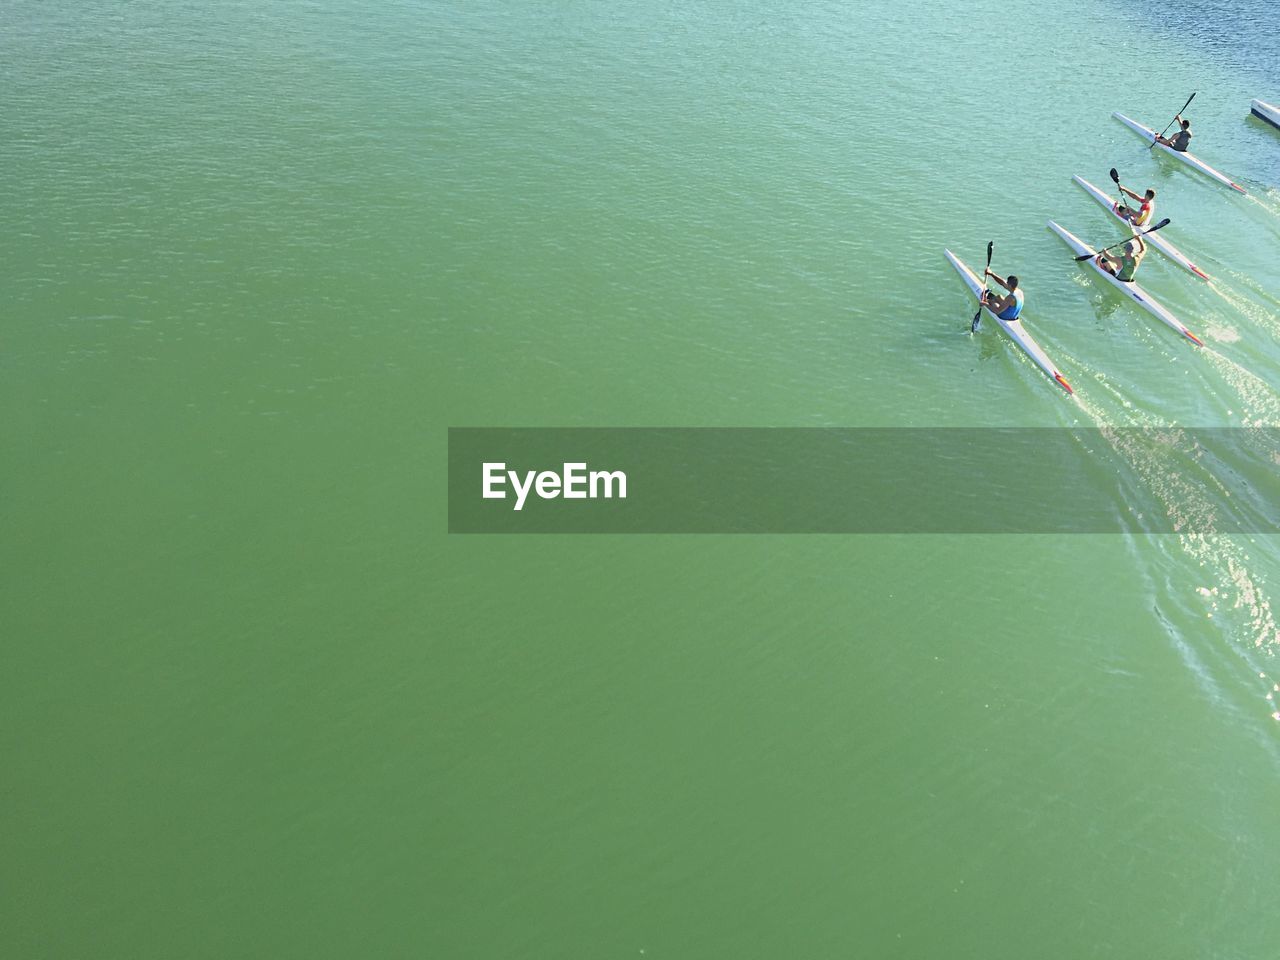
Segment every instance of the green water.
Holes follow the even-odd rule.
[[[1280,758],[1273,600],[1280,544],[1268,537],[447,537],[444,430],[453,426],[1279,426],[1280,136],[1246,117],[1250,98],[1280,99],[1266,39],[1203,43],[1196,22],[1096,0],[1057,9],[1030,3],[590,3],[17,3],[0,32],[0,189],[6,298],[0,372],[4,482],[0,954],[39,957],[1263,957],[1275,952]],[[1107,167],[1157,189],[1171,239],[1216,277],[1211,288],[1151,254],[1142,280],[1209,345],[1200,352],[1073,265],[1046,218],[1096,241],[1120,234],[1069,176],[1107,184]],[[941,248],[977,263],[994,237],[997,270],[1025,278],[1028,326],[1078,389],[1069,400],[992,328],[965,337],[972,304]],[[1197,153],[1251,189],[1243,199],[1146,150],[1111,109],[1161,127],[1194,88]],[[1095,454],[1123,499],[1196,514],[1176,467],[1118,444]]]

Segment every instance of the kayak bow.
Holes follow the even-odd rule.
[[[1153,233],[1143,239],[1180,266],[1204,280],[1211,278],[1172,244],[1161,235]],[[1110,212],[1113,217],[1126,227],[1135,235],[1141,232],[1141,228],[1135,226],[1119,215],[1117,202],[1098,188],[1081,177],[1075,175],[1074,181],[1102,206]]]
[[[984,305],[983,309],[1027,355],[1043,372],[1056,382],[1069,394],[1073,394],[1073,389],[1040,346],[1025,329],[1020,319],[1008,321],[1002,319]],[[943,252],[975,297],[980,299],[985,287],[976,274],[948,249]]]
[[[1245,189],[1189,152],[1181,152],[1174,150],[1165,144],[1155,143],[1155,146],[1209,177],[1241,193],[1248,193]],[[1114,112],[1113,116],[1148,141],[1154,142],[1156,136],[1154,131],[1118,112]]]
[[[1121,281],[1100,266],[1094,258],[1087,262],[1105,280],[1144,309],[1197,345],[1204,346],[1203,342],[1183,324],[1169,311],[1134,282]],[[1055,232],[1079,255],[1094,254],[1094,250],[1075,236],[1050,219],[1047,226]]]

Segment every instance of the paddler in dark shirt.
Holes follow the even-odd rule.
[[[1146,253],[1146,245],[1140,236],[1136,236],[1124,245],[1122,254],[1118,256],[1113,256],[1103,252],[1097,255],[1096,260],[1102,268],[1123,282],[1132,282],[1139,266]]]
[[[1181,124],[1181,130],[1170,139],[1157,135],[1156,140],[1178,152],[1186,152],[1192,137],[1190,126],[1190,121],[1182,118],[1178,115],[1175,119]]]

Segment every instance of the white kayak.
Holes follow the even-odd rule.
[[[1169,311],[1155,300],[1135,282],[1125,282],[1118,279],[1099,265],[1092,255],[1087,262],[1095,272],[1133,301],[1166,324],[1199,346],[1204,346],[1203,342],[1191,332]],[[1073,250],[1077,255],[1095,254],[1095,251],[1057,223],[1050,220],[1047,225],[1062,238]]]
[[[1040,346],[1025,329],[1020,319],[1009,321],[1003,320],[988,308],[983,306],[984,313],[993,319],[1042,371],[1059,384],[1069,394],[1074,393],[1072,388]],[[948,249],[943,252],[976,298],[980,298],[986,286],[976,274]]]
[[[1245,189],[1189,152],[1179,152],[1164,144],[1156,143],[1157,148],[1176,158],[1209,177],[1241,193],[1248,193]],[[1154,131],[1118,112],[1114,112],[1113,116],[1133,130],[1149,142],[1155,142],[1155,135]]]
[[[1210,280],[1209,276],[1173,245],[1164,238],[1158,231],[1145,237],[1146,241],[1180,266],[1204,280]],[[1114,218],[1135,234],[1141,230],[1131,224],[1118,214],[1118,203],[1098,188],[1081,177],[1075,175],[1074,181],[1082,187],[1090,196],[1111,213]]]
[[[1280,129],[1280,107],[1265,102],[1254,98],[1251,105],[1251,110],[1252,114],[1275,127]]]

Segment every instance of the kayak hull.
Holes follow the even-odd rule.
[[[1150,244],[1179,266],[1204,280],[1210,280],[1209,276],[1159,233],[1153,233],[1144,237],[1145,242]],[[1076,175],[1073,180],[1111,214],[1113,218],[1134,234],[1141,232],[1141,228],[1137,228],[1122,217],[1117,211],[1118,203],[1091,183]]]
[[[1192,168],[1216,181],[1241,193],[1247,193],[1246,189],[1190,153],[1176,151],[1164,144],[1155,143],[1155,147],[1176,158]],[[1156,135],[1154,131],[1119,112],[1114,112],[1113,116],[1149,142],[1154,143]]]
[[[1002,328],[1005,332],[1041,370],[1069,394],[1073,394],[1073,389],[1040,346],[1025,329],[1021,319],[1010,321],[1003,320],[984,305],[982,311]],[[977,275],[947,248],[945,255],[975,297],[980,299],[985,287]]]
[[[1203,342],[1164,307],[1137,284],[1133,282],[1125,283],[1101,267],[1093,256],[1086,263],[1104,280],[1142,308],[1198,346],[1204,346]],[[1077,237],[1050,219],[1048,223],[1049,228],[1059,235],[1077,255],[1094,255],[1095,251]]]
[[[1251,102],[1251,113],[1255,116],[1280,130],[1280,107],[1256,99]]]

